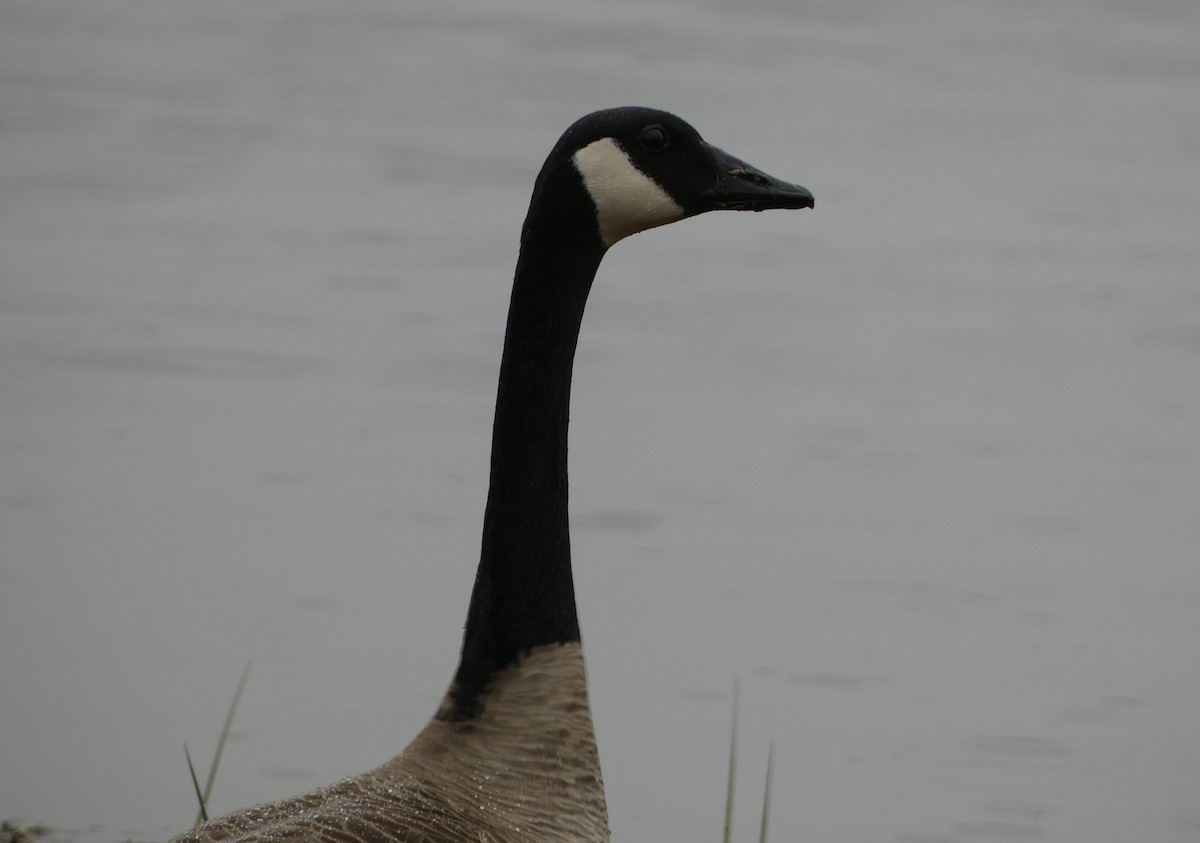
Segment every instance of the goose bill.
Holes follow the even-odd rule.
[[[708,146],[717,175],[717,183],[704,194],[713,210],[746,210],[759,211],[771,209],[798,209],[814,207],[814,197],[808,189],[773,177],[716,147]]]

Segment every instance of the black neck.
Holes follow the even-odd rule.
[[[586,300],[604,250],[599,241],[592,204],[572,168],[566,166],[556,179],[545,171],[538,182],[524,227],[508,317],[494,421],[489,494],[484,519],[481,558],[469,609],[461,658],[452,691],[452,719],[470,719],[480,713],[491,678],[536,646],[580,641],[571,568],[568,516],[567,446],[570,390],[573,361]]]

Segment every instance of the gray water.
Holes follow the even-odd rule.
[[[535,171],[563,127],[590,109],[629,102],[669,108],[693,122],[710,141],[816,193],[814,212],[704,216],[621,243],[601,267],[578,354],[571,447],[576,578],[615,840],[719,840],[733,678],[743,688],[736,839],[755,839],[768,740],[776,741],[772,841],[1200,841],[1200,8],[1196,3],[702,0],[301,3],[2,2],[0,24],[0,817],[48,824],[60,840],[158,839],[185,828],[195,811],[181,745],[205,768],[243,664],[253,665],[211,804],[215,813],[296,793],[366,769],[398,752],[428,718],[452,674],[477,552],[494,384],[516,241]]]

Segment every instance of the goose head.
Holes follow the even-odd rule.
[[[690,124],[670,113],[649,108],[627,107],[594,112],[580,119],[566,131],[550,155],[539,179],[539,188],[567,169],[581,183],[593,206],[598,237],[605,249],[628,235],[713,210],[752,210],[813,208],[814,197],[806,188],[778,179],[707,143]]]

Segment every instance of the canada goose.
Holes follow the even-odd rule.
[[[810,191],[771,177],[703,141],[694,128],[671,114],[645,108],[619,108],[588,114],[569,128],[551,151],[537,179],[522,233],[500,369],[481,557],[468,612],[460,661],[451,686],[434,717],[401,754],[376,769],[302,796],[245,810],[202,824],[176,841],[530,841],[608,841],[606,805],[591,716],[573,588],[568,529],[567,460],[568,405],[573,359],[587,295],[605,250],[626,235],[709,211],[813,208]]]

